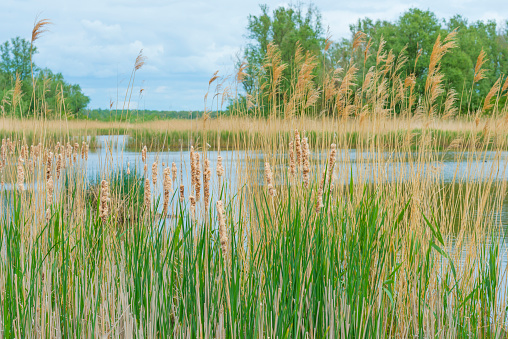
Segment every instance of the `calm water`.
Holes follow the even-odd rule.
[[[337,180],[343,184],[349,183],[352,174],[354,181],[358,182],[360,177],[365,182],[389,182],[393,181],[404,182],[410,181],[422,173],[431,177],[432,182],[442,185],[448,185],[466,181],[473,181],[484,182],[492,180],[494,185],[499,185],[504,181],[508,181],[508,152],[485,152],[473,155],[468,153],[444,152],[436,154],[439,161],[425,163],[422,167],[416,167],[414,161],[407,161],[411,158],[417,159],[418,153],[381,153],[359,152],[352,150],[338,150],[336,168],[340,174]],[[95,152],[90,152],[87,167],[88,176],[95,179],[103,173],[108,173],[111,168],[126,167],[129,162],[131,170],[137,168],[138,172],[142,174],[143,168],[140,152],[134,152],[124,151],[127,136],[99,136],[98,140],[102,147]],[[262,161],[247,161],[245,152],[221,151],[223,163],[232,192],[236,192],[237,172],[237,166],[257,166],[256,171],[259,183],[264,184],[264,170]],[[162,193],[162,162],[169,166],[173,161],[177,164],[180,174],[180,168],[183,163],[183,181],[187,188],[190,182],[188,175],[190,166],[189,161],[189,151],[180,152],[175,150],[161,153],[147,152],[147,158],[148,170],[151,174],[151,165],[157,158],[159,167],[158,193]],[[214,151],[209,151],[207,156],[211,163],[212,175],[214,179],[218,153]],[[508,228],[508,197],[501,212],[502,225]],[[263,159],[263,154],[256,152],[251,152],[247,155],[251,159]],[[326,154],[313,154],[315,160],[321,162]],[[386,166],[380,166],[375,163],[382,158]]]

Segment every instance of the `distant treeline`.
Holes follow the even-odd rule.
[[[77,118],[96,121],[116,121],[139,122],[170,119],[194,119],[203,117],[205,111],[170,111],[144,110],[124,111],[112,109],[102,109],[87,109],[80,111]],[[214,118],[220,115],[227,115],[228,113],[224,111],[215,111],[211,112],[207,112],[208,117]]]

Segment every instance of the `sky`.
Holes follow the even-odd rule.
[[[79,84],[84,92],[91,100],[88,108],[109,108],[110,104],[122,106],[136,57],[142,48],[146,63],[136,74],[131,102],[131,107],[160,110],[203,110],[209,80],[216,71],[222,76],[233,73],[235,63],[247,41],[248,14],[260,15],[259,3],[267,4],[270,9],[288,5],[288,2],[261,0],[217,0],[213,1],[173,0],[0,0],[0,43],[17,36],[30,40],[31,32],[36,17],[49,19],[54,23],[36,43],[39,52],[33,59],[39,67],[62,73],[67,82]],[[363,0],[349,1],[323,0],[312,2],[321,11],[323,28],[328,26],[334,40],[350,36],[349,25],[365,17],[384,20],[395,20],[405,11],[413,7],[433,11],[437,17],[447,19],[458,13],[470,20],[495,20],[500,24],[508,21],[508,0],[439,0],[419,1],[389,0],[383,1]]]

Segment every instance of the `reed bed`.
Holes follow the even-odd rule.
[[[92,178],[87,171],[87,145],[48,138],[30,145],[22,136],[1,141],[0,234],[0,332],[3,337],[282,337],[286,338],[433,337],[507,337],[508,284],[507,251],[503,218],[507,192],[506,169],[506,108],[496,104],[490,117],[478,111],[463,120],[449,119],[450,105],[437,103],[444,91],[439,74],[439,59],[452,46],[453,36],[436,42],[427,94],[419,102],[411,94],[411,84],[397,74],[395,56],[378,51],[379,67],[365,74],[375,80],[357,90],[351,87],[356,71],[352,64],[341,79],[328,79],[322,89],[313,88],[311,71],[295,77],[291,92],[278,93],[280,68],[275,47],[269,47],[265,77],[270,77],[270,95],[249,96],[249,108],[236,107],[236,117],[165,122],[135,126],[120,124],[104,126],[110,135],[140,129],[139,138],[134,137],[139,159],[136,164],[113,160],[123,155],[106,146],[99,173]],[[99,129],[100,123],[23,121],[43,133],[61,129],[68,135]],[[450,182],[445,180],[441,168],[450,157],[457,165]],[[316,61],[300,55],[297,59],[305,71]],[[157,133],[163,137],[154,141],[145,133]],[[172,133],[179,138],[176,147],[168,137]],[[261,116],[263,105],[270,108],[268,116]],[[334,107],[330,114],[311,114]],[[504,96],[506,88],[498,88],[497,97]],[[178,162],[167,150],[178,153]],[[12,124],[9,133],[20,127]]]

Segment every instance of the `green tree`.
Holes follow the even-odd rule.
[[[416,8],[412,8],[400,16],[395,22],[383,21],[373,21],[368,18],[359,20],[357,24],[349,26],[353,38],[357,32],[364,32],[371,41],[369,58],[365,61],[363,50],[353,54],[352,43],[353,39],[344,39],[333,45],[330,50],[329,56],[331,64],[340,67],[347,68],[352,60],[360,70],[360,74],[365,74],[368,69],[376,64],[376,53],[382,40],[386,41],[383,49],[398,57],[402,51],[407,60],[400,72],[406,76],[412,74],[416,77],[415,92],[421,97],[424,93],[424,88],[433,47],[438,36],[443,37],[457,29],[457,46],[444,56],[441,62],[441,71],[444,76],[443,81],[447,89],[453,88],[457,91],[462,102],[461,113],[467,113],[468,107],[472,112],[482,106],[482,101],[498,78],[503,74],[508,74],[508,48],[506,34],[499,31],[495,21],[484,22],[480,21],[470,23],[465,19],[457,15],[448,20],[440,20],[430,11],[424,11]],[[487,69],[486,78],[473,85],[474,69],[482,47],[486,54],[488,61],[483,67]],[[362,85],[361,77],[357,84]],[[469,100],[471,105],[465,105]]]
[[[32,57],[37,51],[35,46],[31,46],[30,41],[17,37],[0,45],[0,99],[10,99],[4,102],[11,102],[16,81],[19,81],[21,93],[19,103],[14,107],[9,110],[4,107],[1,113],[8,112],[15,115],[34,116],[36,107],[47,116],[65,114],[75,114],[86,107],[89,102],[89,98],[83,94],[79,85],[73,85],[66,82],[61,73],[54,74],[50,69],[40,69],[35,65],[31,64]],[[35,96],[32,95],[34,87],[35,84]],[[32,79],[32,68],[33,70],[34,79]]]
[[[284,70],[282,77],[282,91],[289,88],[289,80],[293,71],[295,53],[300,44],[302,51],[311,53],[315,55],[320,55],[324,45],[323,29],[321,23],[321,16],[317,8],[310,4],[306,10],[301,5],[284,7],[280,7],[274,10],[271,14],[267,5],[260,5],[261,13],[260,16],[250,15],[248,19],[247,34],[249,41],[244,52],[244,58],[247,63],[247,68],[246,72],[250,75],[243,83],[245,90],[249,93],[254,89],[259,78],[258,70],[262,70],[265,63],[265,56],[268,50],[268,46],[271,42],[276,45],[280,54],[281,63],[289,65]]]

